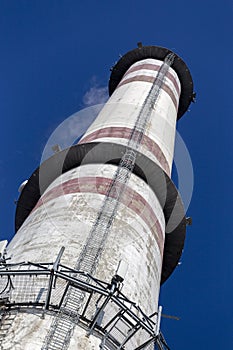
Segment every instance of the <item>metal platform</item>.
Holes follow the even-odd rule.
[[[155,344],[159,350],[169,349],[159,329],[161,312],[155,312],[152,316],[147,316],[140,307],[126,297],[121,291],[121,282],[114,276],[109,283],[102,281],[82,272],[73,269],[61,264],[60,259],[65,247],[63,247],[54,263],[40,263],[24,262],[17,264],[1,263],[0,268],[0,340],[7,335],[7,331],[14,320],[14,315],[18,313],[33,313],[39,315],[46,313],[55,316],[53,320],[58,320],[55,329],[60,328],[60,332],[65,328],[78,325],[86,330],[88,336],[92,333],[101,340],[100,349],[117,350],[123,349],[127,350],[154,349]],[[76,304],[76,297],[83,294],[83,301],[81,306]],[[132,340],[136,336],[140,344],[132,348]],[[55,346],[60,342],[57,337],[51,349],[61,348]],[[4,319],[8,320],[5,332],[6,323]]]

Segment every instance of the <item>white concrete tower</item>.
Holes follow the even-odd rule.
[[[82,349],[87,350],[100,349],[113,350],[153,349],[156,342],[163,348],[159,327],[158,301],[160,286],[171,274],[177,265],[183,249],[186,227],[186,220],[181,198],[170,178],[173,158],[176,120],[184,114],[194,97],[192,79],[184,61],[165,47],[140,46],[124,55],[112,69],[109,85],[110,98],[78,144],[57,153],[45,162],[31,175],[18,200],[16,215],[16,234],[6,250],[13,257],[10,261],[2,259],[0,270],[1,349],[36,350]]]

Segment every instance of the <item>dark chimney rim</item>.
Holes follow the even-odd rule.
[[[94,164],[109,163],[117,166],[116,160],[121,158],[125,150],[125,146],[119,144],[109,143],[93,142],[79,145],[76,145],[55,154],[39,166],[32,174],[22,192],[17,203],[15,219],[15,231],[19,229],[30,214],[37,202],[51,183],[60,175],[70,170],[83,164]],[[165,282],[176,267],[180,259],[184,244],[186,232],[186,222],[182,200],[175,186],[169,177],[158,165],[141,153],[138,153],[134,174],[147,182],[155,193],[163,209],[165,220],[167,224],[165,236],[165,242],[161,280],[161,284]],[[180,218],[180,222],[169,232],[166,231],[173,216],[175,220],[177,216]],[[146,172],[141,169],[146,169]]]
[[[120,58],[120,60],[112,67],[111,71],[112,71],[109,82],[109,95],[111,96],[117,87],[125,73],[131,66],[133,64],[137,62],[148,58],[152,58],[157,59],[163,61],[167,54],[173,52],[169,49],[157,46],[142,46],[141,48],[137,48],[130,51]],[[178,111],[177,118],[178,120],[188,109],[190,104],[193,100],[193,81],[189,70],[187,66],[183,60],[175,53],[175,59],[173,65],[171,66],[176,72],[179,78],[181,85],[181,92]]]

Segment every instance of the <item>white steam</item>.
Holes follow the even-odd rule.
[[[105,103],[108,98],[108,91],[107,87],[103,87],[93,86],[86,92],[83,98],[83,102],[85,106],[91,106],[97,104],[101,104]]]

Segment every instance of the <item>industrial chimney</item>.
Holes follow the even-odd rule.
[[[59,150],[35,171],[21,189],[16,212],[16,234],[7,248],[7,255],[3,252],[0,264],[0,275],[1,349],[29,350],[96,349],[114,350],[119,349],[131,350],[154,349],[155,343],[159,349],[168,349],[160,330],[161,309],[158,305],[160,287],[172,273],[178,264],[184,244],[186,228],[186,218],[181,198],[170,177],[172,167],[176,126],[176,122],[187,110],[194,97],[192,77],[184,61],[173,52],[165,48],[153,46],[143,46],[140,42],[137,48],[124,55],[111,70],[109,85],[109,99],[95,120],[77,144],[65,150]]]

